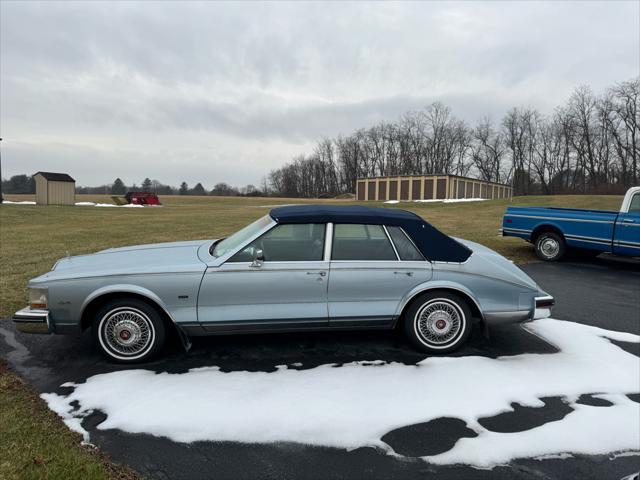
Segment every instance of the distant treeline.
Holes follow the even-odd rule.
[[[487,116],[472,126],[454,116],[450,108],[438,101],[418,111],[407,112],[394,122],[382,122],[369,128],[357,130],[349,135],[322,139],[309,154],[298,156],[282,167],[271,171],[259,189],[252,185],[238,188],[220,182],[208,191],[200,182],[191,188],[184,181],[178,188],[147,178],[141,184],[128,186],[118,177],[113,184],[94,187],[77,187],[77,193],[122,195],[128,191],[142,190],[165,195],[225,195],[303,197],[330,197],[354,192],[357,177],[436,174],[451,174],[475,177],[489,181],[513,184],[515,195],[589,193],[620,193],[630,186],[640,184],[640,77],[613,85],[597,96],[587,85],[576,88],[566,103],[556,108],[550,116],[529,107],[514,107],[497,123]],[[33,193],[36,189],[32,178],[26,175],[18,175],[2,181],[3,193]]]
[[[271,194],[286,197],[318,197],[353,192],[356,179],[360,177],[400,175],[451,174],[476,177],[484,180],[514,184],[514,194],[620,193],[630,186],[640,184],[640,78],[616,84],[597,96],[588,86],[577,87],[566,103],[547,116],[532,108],[522,107],[513,108],[497,123],[487,116],[472,126],[454,116],[449,107],[441,103],[434,103],[418,111],[407,112],[394,122],[382,122],[372,127],[355,131],[350,135],[320,140],[311,153],[298,156],[282,167],[271,171],[266,181]]]
[[[76,194],[98,194],[123,195],[129,191],[142,191],[155,193],[159,195],[189,195],[238,196],[261,196],[265,194],[253,185],[248,185],[239,188],[231,186],[225,183],[218,183],[211,190],[207,190],[200,182],[191,189],[185,181],[177,188],[146,177],[139,187],[136,183],[128,187],[119,177],[113,183],[94,187],[76,186]],[[13,176],[7,180],[2,179],[2,193],[7,194],[35,194],[35,180],[30,176],[23,174]]]

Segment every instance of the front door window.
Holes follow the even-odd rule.
[[[251,262],[255,251],[262,250],[264,262],[322,261],[324,252],[325,224],[285,224],[276,226],[260,237],[252,242],[231,258],[228,262]]]

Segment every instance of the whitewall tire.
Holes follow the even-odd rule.
[[[433,291],[421,295],[415,299],[405,313],[404,324],[406,335],[418,349],[426,353],[448,353],[457,349],[467,341],[472,329],[472,314],[467,302],[460,296],[448,291]]]
[[[144,302],[137,299],[127,299],[109,301],[98,310],[93,325],[94,336],[98,347],[106,357],[113,361],[124,363],[137,363],[146,361],[155,355],[163,347],[165,336],[165,330],[163,321],[156,309]]]

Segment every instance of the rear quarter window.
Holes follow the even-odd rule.
[[[395,246],[401,260],[408,261],[423,261],[424,259],[423,255],[418,250],[400,227],[394,226],[388,226],[387,229]]]

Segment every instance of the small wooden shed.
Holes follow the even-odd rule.
[[[75,181],[72,177],[65,173],[43,172],[38,172],[33,175],[36,185],[36,204],[41,205],[75,205]]]

